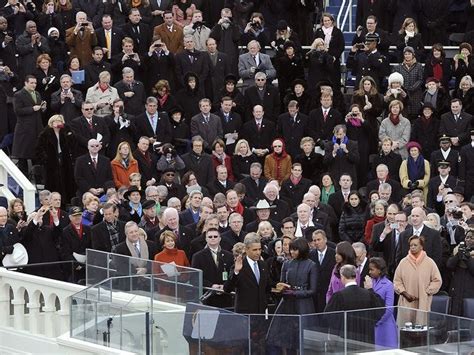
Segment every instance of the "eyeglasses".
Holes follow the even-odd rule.
[[[92,111],[95,109],[91,108],[83,108],[84,111]]]
[[[273,148],[280,148],[283,146],[281,145],[274,145]]]
[[[100,145],[92,145],[89,147],[96,148],[100,147]]]
[[[217,235],[208,235],[207,238],[212,239],[216,239],[220,237]]]
[[[443,203],[445,204],[452,203],[456,202],[453,200],[448,200]]]
[[[266,81],[266,79],[256,79],[256,81]]]

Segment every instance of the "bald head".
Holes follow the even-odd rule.
[[[0,227],[4,227],[6,225],[8,217],[8,213],[6,208],[4,207],[0,207]]]
[[[411,212],[411,222],[414,228],[419,229],[422,225],[426,217],[426,213],[425,212],[422,208],[418,207],[414,207]]]

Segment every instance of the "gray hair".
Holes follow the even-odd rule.
[[[255,232],[251,232],[246,235],[244,239],[244,243],[246,248],[250,247],[251,244],[257,243],[261,243],[261,239]]]
[[[262,165],[261,163],[257,162],[253,162],[252,164],[251,162],[250,169],[255,168],[260,168],[258,169],[263,170]]]
[[[153,185],[146,187],[145,191],[145,195],[148,196],[152,194],[153,192],[157,192],[157,187]]]
[[[128,67],[124,67],[122,70],[122,75],[130,74],[134,74],[134,70],[132,68]]]
[[[146,103],[147,104],[158,104],[158,100],[154,97],[153,96],[149,96],[148,98],[147,96]]]
[[[169,207],[171,206],[169,205],[176,203],[180,203],[181,205],[181,200],[180,202],[179,198],[175,197],[172,197],[168,200],[167,205]]]
[[[356,279],[356,268],[355,266],[350,264],[345,264],[347,265],[343,265],[340,270],[340,275],[347,279],[352,280]]]
[[[366,253],[367,251],[365,244],[361,242],[356,242],[352,244],[353,249],[357,249],[358,250]]]
[[[159,186],[156,186],[158,194],[165,199],[168,194],[168,190],[166,186],[162,185],[158,185]]]
[[[267,79],[267,75],[263,72],[257,72],[255,75],[255,79],[265,79],[265,80]]]
[[[392,186],[390,184],[386,183],[383,183],[379,185],[379,187],[378,191],[382,191],[380,190],[386,191],[390,191],[391,193],[392,189]]]

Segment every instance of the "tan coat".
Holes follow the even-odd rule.
[[[425,205],[427,201],[427,199],[428,189],[430,177],[430,166],[429,161],[425,160],[424,159],[425,172],[424,179],[418,180],[419,186],[418,184],[418,189],[422,189],[423,190]],[[399,173],[400,181],[403,188],[408,189],[408,184],[409,180],[407,166],[407,159],[403,160],[400,166]]]
[[[395,272],[394,279],[394,288],[396,293],[400,295],[404,291],[413,296],[418,297],[418,301],[409,302],[402,296],[399,297],[398,306],[417,309],[424,311],[431,311],[432,296],[438,292],[442,283],[441,275],[435,262],[423,252],[422,260],[416,265],[414,261],[408,256],[402,259]],[[419,324],[426,325],[426,313],[422,312],[410,312],[401,308],[398,312],[398,320],[399,326],[403,326],[405,322],[411,322],[414,324]]]
[[[271,153],[265,157],[264,170],[264,176],[269,180],[277,180],[280,186],[284,180],[288,179],[291,173],[292,160],[289,154],[288,155],[278,163]]]
[[[178,53],[184,49],[183,42],[183,30],[181,26],[174,24],[170,33],[165,23],[154,27],[153,38],[160,37],[162,41],[166,46],[169,51],[174,54]]]
[[[95,32],[93,33],[88,29],[85,30],[82,36],[78,34],[74,34],[75,27],[72,27],[66,30],[66,42],[70,49],[70,56],[77,55],[80,61],[81,66],[85,66],[92,61],[92,48],[97,45],[97,40]]]

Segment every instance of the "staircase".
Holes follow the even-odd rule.
[[[355,23],[356,21],[356,16],[357,0],[329,0],[325,10],[331,14],[341,21],[337,24],[344,34],[345,44],[350,46],[354,36],[356,27]],[[348,11],[348,15],[346,20],[343,26],[339,26],[343,21],[346,11]],[[341,10],[341,6],[345,6],[344,7],[341,14],[339,14]],[[349,5],[351,8],[347,9]]]

